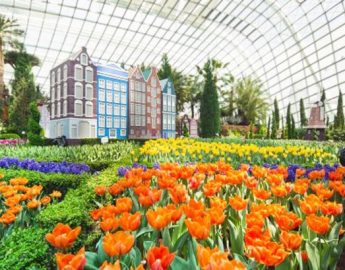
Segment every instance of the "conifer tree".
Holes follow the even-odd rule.
[[[275,97],[274,104],[274,120],[276,123],[276,128],[278,131],[279,127],[279,122],[280,120],[279,111],[277,99]]]
[[[37,103],[35,102],[31,102],[30,105],[30,111],[27,129],[28,133],[28,138],[31,145],[41,145],[42,143],[42,136],[41,138],[42,129],[39,123],[40,119],[40,114],[37,107]]]
[[[271,139],[276,139],[277,137],[277,123],[275,120],[274,110],[272,113],[272,128],[271,135]]]
[[[304,103],[302,97],[300,100],[300,121],[301,127],[306,126],[307,124],[307,119],[306,117]]]
[[[292,125],[291,116],[291,105],[289,102],[287,109],[286,122],[287,134],[287,138],[290,139],[292,138],[292,128],[291,123]]]
[[[266,137],[268,140],[270,137],[271,122],[271,116],[269,116],[267,128],[267,132]]]
[[[338,103],[337,108],[337,113],[335,117],[334,124],[335,129],[339,129],[343,130],[344,128],[344,117],[343,106],[342,93],[343,92],[339,91]]]

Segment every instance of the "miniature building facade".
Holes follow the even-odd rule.
[[[54,138],[63,135],[70,139],[77,138],[92,138],[96,136],[96,68],[88,55],[85,47],[84,47],[61,64],[51,70],[50,75],[51,80],[50,95],[50,117],[51,121],[50,136]]]
[[[165,138],[175,138],[176,134],[176,93],[172,82],[171,79],[165,79],[160,81],[162,89],[162,137]]]
[[[135,67],[130,69],[128,73],[129,78],[129,82],[128,86],[129,90],[129,129],[128,138],[145,138],[146,136],[146,84],[142,73],[139,67]]]
[[[157,74],[157,70],[156,66],[151,68],[147,69],[142,73],[146,82],[146,138],[159,138],[161,135],[161,87],[158,75]]]
[[[98,65],[97,68],[97,137],[101,138],[104,137],[122,139],[127,139],[128,105],[128,73],[116,64],[112,64],[110,65]]]

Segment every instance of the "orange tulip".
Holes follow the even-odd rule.
[[[280,240],[281,242],[287,250],[296,250],[300,247],[302,242],[302,238],[299,234],[293,233],[289,233],[283,230],[280,236]]]
[[[133,202],[132,202],[131,198],[127,197],[123,197],[116,200],[116,214],[127,212],[129,212],[131,211]]]
[[[308,256],[307,251],[303,251],[302,250],[301,255],[303,262],[305,262],[305,264],[308,260]]]
[[[74,229],[71,229],[69,225],[61,224],[63,223],[58,223],[55,227],[51,233],[46,234],[46,239],[50,244],[56,248],[61,249],[68,248],[72,246],[74,242],[77,238],[80,233],[81,229],[80,225]]]
[[[179,185],[175,185],[174,188],[169,189],[169,193],[170,197],[173,202],[173,203],[177,204],[186,202],[186,197],[187,191],[186,186],[182,184],[177,184]]]
[[[25,185],[29,182],[27,178],[23,177],[18,177],[14,178],[10,180],[10,184],[13,186],[18,185]]]
[[[326,201],[328,202],[324,202],[321,206],[321,212],[325,215],[338,215],[342,214],[343,210],[343,205],[341,204],[337,204],[336,202],[332,202]]]
[[[27,208],[30,209],[35,209],[39,207],[40,203],[40,201],[36,200],[31,200],[33,201],[29,201],[27,204]]]
[[[176,222],[181,219],[182,214],[182,210],[181,208],[177,208],[174,204],[170,204],[166,206],[166,210],[167,209],[171,211],[171,220],[172,222]]]
[[[248,203],[248,199],[245,199],[247,200],[241,198],[241,197],[237,195],[237,196],[230,198],[229,199],[230,206],[234,209],[238,211],[242,210],[246,208]]]
[[[95,187],[95,193],[99,196],[104,196],[107,190],[108,189],[104,186],[99,186]]]
[[[274,218],[280,229],[285,231],[289,231],[294,229],[298,227],[302,222],[302,221],[297,215],[292,212],[283,212],[281,213],[276,215]]]
[[[308,216],[307,215],[306,219],[308,227],[313,231],[317,233],[322,235],[328,232],[330,228],[330,219],[327,217],[321,216],[317,216],[314,214],[312,214]]]
[[[10,207],[7,211],[9,213],[11,213],[15,215],[21,212],[23,208],[21,205],[18,205]]]
[[[275,242],[267,242],[265,245],[261,246],[250,246],[248,249],[248,256],[253,258],[258,262],[267,266],[276,266],[282,263],[286,258],[289,254],[289,253],[285,251],[283,245],[279,244]]]
[[[191,199],[188,204],[183,206],[183,210],[186,216],[193,219],[194,218],[200,216],[204,216],[206,212],[205,211],[205,207],[203,203],[204,202],[193,200],[195,199]]]
[[[53,191],[50,195],[50,197],[55,198],[60,198],[62,195],[60,191],[55,191],[57,190]]]
[[[223,212],[224,211],[220,208],[210,208],[208,211],[208,213],[211,218],[211,224],[214,225],[219,225],[223,224],[224,221],[226,216],[225,215]]]
[[[161,199],[162,190],[154,189],[148,189],[147,192],[143,193],[140,194],[138,200],[141,205],[145,207],[151,206],[152,205]]]
[[[100,270],[121,270],[121,268],[120,261],[118,260],[113,264],[106,261],[101,265]]]
[[[203,192],[206,197],[209,197],[213,196],[220,191],[221,187],[221,183],[219,182],[213,181],[209,181],[204,185]]]
[[[119,194],[124,191],[124,189],[122,185],[118,182],[110,186],[108,190],[111,195],[114,196],[118,195]]]
[[[138,229],[140,225],[141,221],[141,213],[139,212],[134,213],[136,214],[123,213],[120,218],[119,221],[119,223],[123,230],[128,231],[134,231]]]
[[[170,211],[165,208],[158,207],[156,210],[149,209],[146,214],[147,219],[150,226],[158,230],[160,230],[167,226],[171,221],[171,217],[172,215],[171,211]]]
[[[70,254],[66,254],[58,253],[56,254],[56,258],[58,269],[59,270],[83,270],[86,263],[85,251],[82,247],[76,255]]]
[[[15,214],[9,211],[6,212],[0,216],[0,223],[8,225],[13,223],[16,219],[16,218]]]
[[[202,245],[198,245],[197,248],[197,257],[199,264],[201,267],[203,269],[207,267],[210,261],[210,258],[212,254],[219,251],[218,247],[213,248],[215,249],[211,249],[208,247],[203,247]]]
[[[119,225],[119,220],[113,217],[111,219],[111,217],[103,220],[100,224],[101,229],[105,232],[113,231],[117,229]]]
[[[149,265],[151,270],[166,270],[170,267],[169,266],[173,261],[175,257],[175,253],[170,253],[168,248],[162,245],[163,246],[158,247],[154,247],[150,248],[147,254],[147,261]]]
[[[111,257],[116,256],[120,256],[128,253],[131,249],[133,245],[135,240],[134,236],[123,231],[117,231],[115,234],[107,233],[103,239],[103,248],[106,254]]]
[[[210,202],[211,208],[218,208],[222,210],[223,211],[224,211],[227,205],[226,199],[225,201],[224,199],[217,197],[213,197],[215,198],[211,198]]]
[[[44,196],[40,201],[40,202],[42,205],[46,205],[50,203],[51,202],[51,198],[48,196]]]
[[[207,215],[203,217],[197,217],[193,220],[188,219],[184,221],[186,225],[190,234],[194,237],[200,240],[207,239],[210,233],[211,225],[211,221],[210,216]]]
[[[261,200],[266,200],[271,196],[271,192],[269,190],[259,189],[261,190],[257,189],[253,189],[253,193],[255,197]]]

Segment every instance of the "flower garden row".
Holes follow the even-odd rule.
[[[297,169],[293,183],[285,181],[288,173],[285,167],[271,168],[242,166],[237,170],[222,162],[190,165],[162,164],[156,169],[134,168],[126,172],[125,177],[110,186],[99,186],[95,188],[98,199],[97,206],[90,214],[96,225],[103,233],[94,249],[85,252],[83,248],[75,255],[66,252],[77,238],[81,227],[72,228],[63,224],[57,224],[54,230],[46,235],[46,240],[59,251],[56,255],[57,263],[60,269],[87,269],[169,269],[258,269],[273,266],[277,269],[334,269],[345,244],[342,225],[344,220],[343,207],[343,199],[345,195],[344,168],[338,167],[328,175],[329,180],[324,182],[325,170],[313,170],[308,173],[307,179],[305,169]]]

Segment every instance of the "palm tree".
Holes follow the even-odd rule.
[[[238,111],[238,115],[242,120],[242,124],[247,125],[251,123],[256,123],[261,120],[263,122],[265,121],[268,108],[267,100],[262,90],[262,86],[259,80],[248,77],[244,77],[236,82],[234,87],[235,97],[235,103]]]
[[[195,106],[200,102],[201,96],[203,89],[203,80],[197,75],[189,75],[191,76],[187,77],[186,84],[186,96],[187,94],[186,100],[190,105],[191,113],[191,117],[194,118],[195,114]]]
[[[11,47],[15,47],[19,44],[17,38],[23,34],[22,30],[18,29],[19,25],[18,25],[16,20],[12,20],[0,14],[0,107],[2,119],[7,119],[7,115],[4,115],[4,113],[7,114],[7,110],[4,105],[5,94],[4,75],[4,47],[6,46]]]

